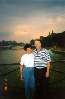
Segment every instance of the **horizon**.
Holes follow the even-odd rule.
[[[32,39],[39,38],[40,36],[44,36],[44,37],[48,36],[50,31],[54,30],[55,33],[57,33],[61,32],[65,30],[65,0],[52,0],[54,1],[50,0],[0,0],[0,40],[13,40],[19,42],[28,42]]]
[[[31,40],[33,40],[38,39],[36,37],[35,39],[31,39],[30,41],[26,42],[27,41],[22,41],[10,40],[3,40],[5,39],[1,40],[0,41],[0,42],[5,41],[6,42],[13,41],[11,42],[15,41],[17,43],[30,43]],[[46,36],[42,36],[44,37],[48,37],[49,35],[53,35],[52,34],[53,31],[54,34],[58,34],[62,33],[60,34],[65,33],[65,31],[64,31],[57,33],[52,30],[52,32],[49,32],[50,34],[49,34]],[[42,35],[38,38],[39,39],[40,39],[40,38]]]

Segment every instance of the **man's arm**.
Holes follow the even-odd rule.
[[[49,76],[51,65],[50,61],[47,65],[46,77],[47,79]]]

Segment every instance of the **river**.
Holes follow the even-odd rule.
[[[0,68],[0,80],[2,80],[6,78],[7,79],[11,82],[12,80],[12,82],[15,81],[13,82],[18,81],[19,71],[17,70],[8,74],[7,73],[14,70],[14,69],[18,68],[18,65],[11,64],[14,63],[20,63],[20,59],[23,54],[25,53],[23,49],[19,49],[15,50],[0,50],[0,65],[1,63]],[[65,63],[62,61],[61,63],[60,60],[65,60],[65,53],[63,54],[59,53],[61,54],[54,53],[50,51],[49,51],[51,58],[54,63],[52,63],[52,69],[59,70],[57,71],[65,72]],[[61,76],[57,75],[60,74],[56,72],[52,72],[50,78],[51,76],[52,81],[55,79],[59,79],[60,77],[60,79],[64,77],[63,75],[59,75]],[[9,65],[4,65],[4,64],[8,64]],[[55,76],[56,74],[56,78],[54,78]],[[3,75],[6,74],[8,75]]]

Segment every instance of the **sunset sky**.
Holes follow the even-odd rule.
[[[39,36],[47,36],[52,30],[53,28],[54,32],[60,33],[58,32],[61,32],[65,30],[65,0],[0,0],[0,40],[16,40],[18,42],[29,42],[30,40],[35,38],[39,38]]]

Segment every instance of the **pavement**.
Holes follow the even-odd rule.
[[[5,95],[4,93],[1,89],[0,92],[0,99],[25,99],[24,93],[24,89],[23,88],[19,88],[11,87]],[[49,88],[47,99],[65,99],[65,87],[61,88],[60,87],[58,88]],[[37,98],[37,99],[39,98],[37,96]],[[41,99],[41,98],[40,97],[40,99]],[[43,99],[43,98],[42,97],[42,99]],[[46,99],[46,98],[45,97],[45,99]],[[35,99],[36,99],[36,98],[35,98]]]

